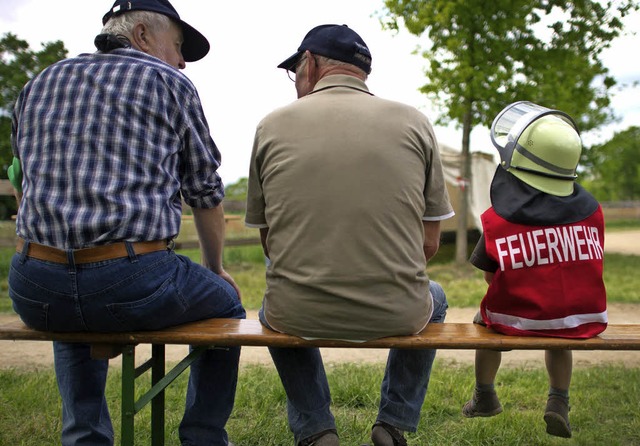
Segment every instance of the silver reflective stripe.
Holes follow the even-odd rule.
[[[606,310],[600,313],[578,314],[569,316],[562,318],[543,320],[536,320],[510,315],[492,312],[485,310],[490,322],[511,327],[521,330],[556,330],[573,328],[590,323],[607,323],[608,319]]]

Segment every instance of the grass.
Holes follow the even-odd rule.
[[[575,369],[571,396],[571,419],[575,436],[569,440],[552,437],[545,433],[542,413],[546,399],[547,379],[543,369],[502,369],[498,375],[497,388],[505,410],[501,415],[487,419],[464,419],[459,410],[472,393],[473,371],[471,367],[452,366],[436,361],[417,434],[407,434],[411,446],[445,445],[629,445],[640,444],[640,418],[636,415],[640,396],[640,369],[626,369],[621,366],[604,366]],[[52,371],[23,372],[13,370],[0,372],[0,445],[46,446],[59,444],[60,422],[59,400]],[[234,411],[227,427],[231,438],[237,446],[280,446],[294,443],[286,422],[286,409],[284,392],[273,367],[252,365],[242,368]],[[383,371],[383,365],[329,364],[327,370],[333,397],[333,410],[344,446],[360,445],[368,440],[369,431],[376,416],[380,381]],[[167,390],[167,415],[166,430],[167,446],[178,445],[177,431],[184,405],[185,375]],[[119,372],[113,369],[108,379],[107,396],[116,432],[119,432]],[[136,444],[149,444],[150,413],[146,407],[136,418]]]
[[[613,219],[611,220],[606,220],[606,230],[608,231],[612,230],[616,231],[620,230],[639,229],[640,227],[640,221],[637,219]]]

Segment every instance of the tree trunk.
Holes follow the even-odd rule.
[[[462,153],[461,160],[461,164],[459,168],[459,185],[460,193],[459,208],[457,211],[456,254],[455,259],[457,264],[462,264],[467,263],[468,251],[467,225],[469,210],[469,195],[471,184],[471,164],[470,147],[471,119],[471,112],[469,108],[464,116],[463,125]]]

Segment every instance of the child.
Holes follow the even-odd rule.
[[[563,112],[548,109],[529,102],[517,102],[505,108],[492,123],[491,137],[500,154],[501,160],[491,184],[491,207],[482,214],[483,234],[470,259],[472,264],[482,270],[489,286],[474,322],[483,324],[498,332],[510,335],[593,338],[607,326],[606,293],[603,278],[604,219],[600,205],[592,196],[574,181],[582,146],[575,122]],[[550,386],[544,418],[547,434],[571,438],[569,419],[569,389],[572,372],[572,352],[568,350],[547,350],[544,355]],[[503,411],[494,388],[494,383],[501,359],[501,351],[477,350],[475,364],[476,384],[472,399],[461,409],[465,417],[491,417]]]

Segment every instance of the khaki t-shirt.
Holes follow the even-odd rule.
[[[350,76],[334,75],[322,79],[311,94],[268,115],[257,127],[251,162],[246,220],[248,226],[269,228],[267,242],[271,263],[267,270],[267,287],[263,303],[267,320],[274,329],[300,336],[360,340],[419,332],[433,313],[423,250],[423,219],[436,220],[452,215],[434,134],[428,119],[415,108],[372,96],[363,81]]]

